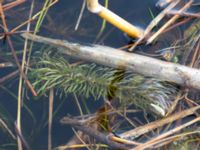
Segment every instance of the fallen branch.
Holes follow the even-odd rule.
[[[88,46],[67,42],[69,41],[58,40],[47,38],[40,36],[36,36],[25,32],[22,36],[31,40],[42,43],[51,45],[55,47],[59,50],[64,54],[79,58],[85,60],[93,62],[112,67],[120,69],[124,69],[147,76],[158,78],[162,80],[173,82],[182,86],[185,86],[197,89],[200,89],[200,70],[188,67],[178,64],[163,61],[145,56],[130,53],[119,50],[109,47],[105,46],[95,45]]]

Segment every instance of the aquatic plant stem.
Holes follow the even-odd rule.
[[[44,10],[47,14],[48,9],[52,6],[58,2],[58,0],[54,0],[53,2],[48,5],[49,6],[44,5],[42,10],[36,14],[30,19],[28,20],[32,20],[33,18],[33,20],[37,17],[39,16],[39,18],[37,22],[37,24],[34,30],[34,36],[38,31],[39,29],[41,24],[41,18],[44,18],[43,14],[44,16]],[[29,54],[27,60],[27,69],[25,71],[26,75],[28,72],[28,68],[30,61],[32,52],[33,42],[31,42],[29,48],[30,52],[29,50]],[[31,2],[34,3],[34,2],[35,1]],[[40,23],[38,23],[39,21]]]
[[[28,23],[31,22],[41,15],[43,12],[43,10],[40,11],[36,13],[36,14],[32,16],[33,17],[19,25],[11,30],[10,33],[16,32],[16,31]],[[48,5],[45,9],[45,10],[48,9],[54,5],[59,1],[57,0],[55,0],[55,1]],[[33,2],[34,4],[34,1]]]
[[[107,20],[103,19],[101,27],[95,39],[95,44],[96,42],[99,38],[100,38],[104,31],[106,27],[107,22],[105,21]],[[105,2],[104,7],[107,8],[108,8],[108,0],[105,0]]]
[[[75,27],[75,31],[78,30],[79,25],[83,15],[84,9],[85,11],[86,4],[86,0],[83,0],[82,6],[80,11],[79,16],[76,23]]]
[[[21,73],[20,75],[18,89],[18,99],[17,114],[17,127],[21,135],[21,112],[22,102],[22,98],[23,92],[22,94],[23,84],[22,86],[23,82],[23,77]],[[25,39],[23,52],[22,63],[21,67],[21,71],[24,72],[24,70],[26,59],[27,49],[28,43],[28,39]],[[17,141],[18,139],[18,149],[22,150],[22,145],[21,140],[18,136]],[[30,23],[28,23],[27,26],[27,31],[31,30],[30,29]],[[30,15],[32,14],[33,6],[33,5],[31,6]]]
[[[45,0],[45,3],[43,7],[40,15],[36,24],[36,26],[34,32],[35,33],[37,33],[39,29],[40,28],[43,21],[45,17],[47,12],[48,12],[49,7],[48,6],[53,2],[55,1],[53,0]],[[58,0],[54,0],[56,1]]]
[[[20,95],[18,95],[18,99],[17,112],[17,128],[20,133],[21,133],[21,99]],[[19,68],[20,72],[23,72],[20,65],[14,49],[10,38],[8,35],[7,39],[10,47],[12,51],[12,53]],[[5,17],[3,9],[2,2],[0,2],[0,11],[1,17],[5,32],[8,32],[7,23],[6,25]],[[20,136],[17,136],[18,150],[22,150],[23,149],[22,147],[22,143],[20,138],[18,137]],[[19,75],[22,76],[22,73]],[[19,85],[20,87],[20,83],[19,81]],[[20,91],[20,90],[21,89],[17,90]]]
[[[87,0],[87,6],[88,10],[92,12],[92,13],[96,13],[96,14],[104,19],[108,22],[110,23],[121,30],[122,31],[126,33],[130,36],[133,37],[138,38],[142,36],[144,31],[141,29],[135,26],[134,26],[125,20],[108,9],[104,7],[98,3],[98,0]]]

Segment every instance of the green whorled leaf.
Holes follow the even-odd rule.
[[[84,96],[87,98],[91,96],[95,99],[99,99],[100,97],[107,98],[117,98],[121,101],[122,105],[126,105],[133,104],[141,108],[146,109],[152,109],[152,104],[166,111],[168,110],[175,95],[177,90],[174,86],[166,82],[163,82],[153,78],[141,76],[141,75],[130,73],[123,70],[118,70],[106,67],[98,66],[94,64],[84,64],[70,65],[68,61],[62,56],[58,54],[51,56],[48,54],[44,54],[44,56],[37,59],[37,65],[31,69],[29,76],[30,76],[34,86],[41,95],[47,92],[50,88],[54,87],[57,91],[57,93],[61,93],[66,95],[72,93],[76,93],[77,95]]]

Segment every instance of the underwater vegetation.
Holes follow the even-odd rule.
[[[37,63],[36,67],[30,70],[30,76],[33,81],[33,85],[39,94],[43,94],[49,90],[49,89],[54,88],[57,94],[64,95],[75,93],[80,96],[84,96],[88,99],[91,95],[95,101],[99,99],[99,98],[108,99],[109,97],[116,98],[120,101],[122,105],[129,105],[133,104],[145,110],[149,111],[153,111],[161,116],[165,114],[171,105],[174,97],[177,92],[177,88],[173,85],[169,83],[160,81],[154,78],[146,77],[137,74],[126,72],[122,70],[116,70],[111,68],[100,66],[93,64],[71,64],[60,54],[43,53],[43,55],[35,60]]]

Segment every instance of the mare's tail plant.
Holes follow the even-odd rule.
[[[91,64],[86,63],[84,64],[70,64],[65,57],[60,54],[43,53],[42,57],[36,58],[37,63],[35,67],[30,70],[30,76],[32,80],[34,86],[38,93],[41,95],[45,94],[48,90],[52,88],[56,89],[57,93],[63,95],[67,95],[71,93],[75,93],[78,95],[87,97],[92,97],[95,99],[112,97],[116,98],[120,101],[122,106],[126,106],[132,104],[136,106],[145,110],[153,110],[157,114],[161,115],[165,115],[171,104],[175,96],[177,89],[172,85],[166,82],[163,82],[153,78],[146,77],[136,74],[132,73],[101,66],[98,66],[93,63]]]

